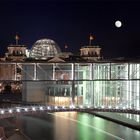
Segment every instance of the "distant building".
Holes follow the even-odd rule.
[[[20,45],[16,44],[14,45],[10,45],[7,47],[8,51],[5,55],[6,60],[11,61],[24,61],[24,60],[26,57],[26,51],[27,47],[24,45]]]
[[[96,61],[101,59],[101,53],[100,55],[101,48],[98,46],[83,46],[80,50],[80,56],[85,60],[87,60]]]

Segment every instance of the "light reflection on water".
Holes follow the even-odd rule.
[[[89,114],[84,113],[68,112],[59,112],[51,114],[44,114],[36,116],[25,116],[19,117],[16,121],[19,127],[23,130],[23,132],[27,135],[33,140],[94,140],[113,140],[122,139],[120,138],[127,140],[139,140],[140,136],[140,131],[137,131],[109,121],[94,116]]]
[[[136,114],[122,113],[117,113],[121,116],[124,116],[125,117],[136,122],[140,124],[140,115]]]

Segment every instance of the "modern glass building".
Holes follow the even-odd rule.
[[[23,100],[32,102],[49,104],[54,105],[64,105],[68,106],[72,104],[78,105],[82,105],[89,106],[87,105],[98,107],[117,107],[124,108],[140,109],[140,62],[123,62],[103,62],[85,63],[81,62],[77,63],[59,63],[33,62],[35,63],[29,62],[8,62],[10,63],[4,62],[0,62],[0,69],[1,81],[22,81],[22,92]],[[21,68],[21,75],[20,80],[16,70]]]
[[[99,107],[103,106],[106,107],[110,106],[114,107],[118,106],[123,108],[123,107],[136,109],[140,108],[140,63],[117,63],[113,62],[108,63],[106,62],[104,63],[52,63],[48,64],[44,63],[39,63],[31,64],[27,66],[24,64],[23,68],[27,70],[24,73],[23,80],[32,80],[30,76],[32,75],[33,80],[39,84],[43,89],[45,99],[44,100],[45,103],[60,105],[68,105],[72,104],[79,105],[89,105]],[[26,88],[28,87],[26,83]]]
[[[53,40],[49,39],[42,39],[35,42],[30,52],[30,57],[34,58],[36,59],[30,60],[18,61],[19,55],[15,56],[17,61],[6,61],[0,62],[0,93],[3,89],[3,83],[13,83],[14,90],[18,90],[22,91],[22,100],[31,102],[47,104],[52,105],[63,105],[68,106],[73,104],[76,105],[92,106],[97,107],[114,107],[125,108],[140,109],[140,61],[125,61],[121,60],[119,61],[101,60],[100,53],[101,48],[98,46],[85,46],[80,49],[80,59],[64,59],[58,57],[61,51],[57,44]],[[11,49],[20,50],[19,45]],[[55,58],[55,62],[51,61]],[[9,51],[10,55],[13,55]],[[18,81],[21,84],[17,84]]]

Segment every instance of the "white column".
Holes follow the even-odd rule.
[[[34,63],[34,79],[32,80],[37,80],[37,65],[38,64]]]
[[[15,80],[17,80],[17,63],[15,63]]]
[[[53,62],[53,80],[55,80],[55,68],[56,66]]]

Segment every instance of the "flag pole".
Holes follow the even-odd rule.
[[[18,45],[18,39],[16,39],[16,45]]]
[[[15,39],[16,41],[16,45],[18,45],[19,37],[16,33]]]
[[[93,36],[91,34],[89,37],[89,46],[93,45],[92,44]]]
[[[89,46],[91,46],[91,38],[89,38]]]

